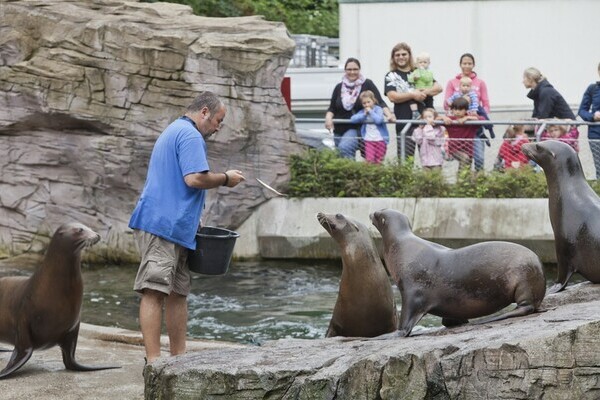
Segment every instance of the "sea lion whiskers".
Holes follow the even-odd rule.
[[[321,212],[320,212],[318,213],[317,214],[317,219],[320,224],[325,228],[327,232],[331,233],[335,228],[335,227],[330,224],[329,220],[325,214]]]

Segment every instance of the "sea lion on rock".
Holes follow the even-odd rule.
[[[415,325],[427,313],[442,317],[442,325],[449,327],[467,323],[469,319],[492,314],[513,303],[518,304],[514,310],[479,321],[483,323],[530,314],[537,310],[545,295],[545,280],[541,262],[535,253],[520,245],[508,242],[485,242],[457,249],[452,249],[420,238],[413,234],[409,220],[405,215],[395,210],[384,209],[370,215],[372,222],[382,235],[384,256],[387,269],[400,290],[402,298],[399,335],[408,336]]]
[[[52,237],[48,248],[41,264],[30,277],[8,277],[0,278],[0,341],[14,345],[14,349],[7,365],[0,373],[0,379],[5,378],[17,370],[27,362],[35,349],[44,349],[57,345],[61,347],[64,365],[68,370],[87,371],[114,368],[120,368],[112,366],[84,366],[77,363],[74,356],[77,343],[83,294],[83,286],[80,265],[82,250],[87,246],[91,246],[100,240],[100,236],[89,228],[79,223],[71,223],[60,226]]]
[[[327,332],[326,337],[340,336],[353,337],[373,337],[396,331],[398,327],[398,318],[392,285],[376,249],[372,238],[366,226],[340,214],[335,215],[318,213],[317,218],[319,222],[339,245],[342,257],[343,267],[338,296]]]
[[[555,284],[549,289],[549,293],[554,293],[563,290],[574,272],[578,272],[585,278],[594,283],[600,283],[600,199],[586,181],[578,155],[572,147],[560,141],[550,140],[544,142],[524,144],[522,148],[523,153],[542,167],[546,177],[549,195],[549,215],[554,234],[558,269],[558,276]]]

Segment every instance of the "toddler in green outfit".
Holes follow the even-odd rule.
[[[428,53],[420,53],[416,58],[417,68],[408,75],[408,82],[417,90],[424,90],[432,87],[435,81],[432,71],[429,70],[430,61],[430,57]],[[418,119],[420,115],[418,110],[418,106],[416,102],[412,102],[410,106],[413,115],[413,119]],[[426,107],[433,108],[433,98],[429,96],[425,99],[424,106]]]

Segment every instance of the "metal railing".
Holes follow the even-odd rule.
[[[596,179],[596,174],[600,180],[600,140],[591,139],[587,138],[587,129],[581,128],[589,125],[600,126],[600,122],[590,122],[578,120],[491,120],[467,121],[464,125],[491,125],[495,127],[500,126],[523,125],[532,127],[534,131],[529,137],[531,141],[540,141],[544,132],[549,125],[562,125],[577,126],[580,130],[580,135],[575,141],[574,147],[576,147],[587,179]],[[407,147],[411,145],[411,151],[416,147],[414,154],[415,165],[419,166],[418,147],[414,145],[411,137],[413,128],[417,125],[425,125],[425,120],[398,120],[394,122],[387,123],[388,128],[394,125],[404,125],[397,137],[395,129],[388,129],[390,136],[390,143],[385,159],[393,159],[397,157],[398,162],[404,163],[407,158]],[[483,169],[490,170],[497,168],[496,162],[502,143],[510,139],[504,139],[503,132],[496,132],[496,138],[480,139],[453,139],[446,136],[445,141],[450,143],[454,140],[463,142],[474,141],[487,141],[482,158],[486,161]],[[308,123],[313,124],[319,123],[324,128],[324,118],[296,118],[296,124]],[[342,119],[334,119],[333,124],[340,123],[351,124],[350,120]],[[451,164],[454,160],[447,158],[443,164]],[[444,165],[444,169],[452,169],[452,165]],[[438,125],[444,125],[443,120],[437,120]],[[449,181],[452,181],[452,173],[448,172]],[[361,140],[359,134],[356,140]]]

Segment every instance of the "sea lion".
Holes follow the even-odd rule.
[[[318,213],[317,218],[319,222],[338,244],[341,252],[343,266],[338,295],[328,329],[325,337],[341,336],[352,337],[372,337],[396,331],[398,326],[398,318],[392,285],[375,246],[372,238],[366,226],[341,214],[328,214]]]
[[[52,237],[42,262],[30,277],[6,277],[0,279],[0,341],[15,345],[7,365],[0,373],[0,379],[7,377],[24,365],[29,359],[35,349],[44,349],[57,345],[61,347],[64,365],[68,370],[85,371],[114,368],[120,368],[115,366],[100,366],[94,367],[77,364],[74,356],[76,348],[80,323],[80,312],[82,304],[83,286],[80,267],[81,253],[84,248],[94,244],[100,240],[100,236],[88,227],[79,223],[69,223],[59,227]]]
[[[554,234],[558,269],[558,274],[555,284],[549,289],[549,293],[559,292],[564,289],[573,273],[577,272],[592,283],[600,283],[600,199],[586,181],[578,155],[573,148],[564,142],[552,140],[542,142],[525,144],[522,148],[523,153],[543,168],[546,177],[549,195],[549,215]]]
[[[408,336],[415,325],[427,313],[442,317],[442,325],[449,327],[467,323],[469,319],[492,314],[513,303],[517,304],[516,308],[508,312],[479,321],[483,323],[530,314],[537,310],[545,295],[545,280],[542,265],[537,255],[530,250],[515,243],[495,241],[485,242],[457,249],[452,249],[420,238],[413,234],[409,220],[405,215],[395,210],[384,209],[370,215],[371,221],[382,235],[384,258],[387,269],[400,290],[402,298],[399,335]]]

